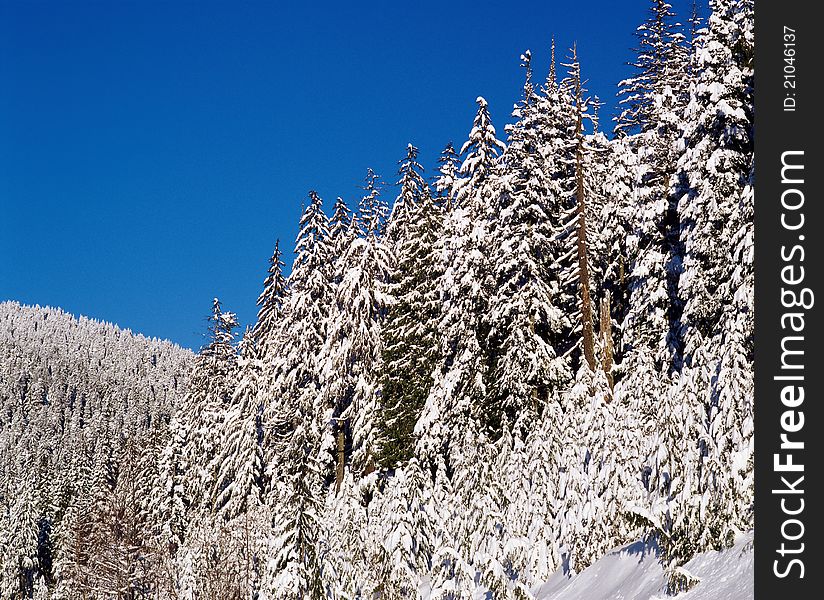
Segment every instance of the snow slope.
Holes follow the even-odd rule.
[[[613,551],[579,574],[570,578],[558,573],[536,591],[538,600],[653,600],[669,598],[664,592],[665,580],[664,573],[654,549],[638,542]],[[685,565],[685,569],[702,580],[694,589],[676,596],[680,600],[749,600],[753,598],[753,533],[749,532],[741,537],[732,548],[719,552],[709,552],[701,554]]]

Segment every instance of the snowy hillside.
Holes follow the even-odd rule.
[[[112,581],[106,569],[93,566],[106,555],[113,559],[111,540],[121,545],[128,539],[115,532],[128,528],[141,500],[135,495],[145,492],[151,469],[147,459],[156,460],[150,450],[165,443],[165,429],[185,390],[193,354],[167,341],[146,338],[103,322],[73,316],[55,308],[24,306],[14,302],[1,302],[0,307],[0,595],[1,599],[27,597],[12,593],[22,585],[42,593],[55,576],[66,577],[68,556],[96,556],[92,564],[85,557],[72,576],[93,581]],[[34,581],[23,576],[35,570],[45,575]]]
[[[579,574],[571,578],[557,574],[537,590],[536,600],[657,600],[667,597],[664,593],[666,578],[655,550],[638,542],[610,552]],[[751,600],[753,596],[753,533],[741,536],[731,548],[719,552],[711,551],[700,554],[684,565],[685,569],[700,580],[694,588],[676,596],[680,600]]]

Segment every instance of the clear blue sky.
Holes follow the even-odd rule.
[[[409,141],[418,146],[429,176],[441,147],[451,139],[459,148],[470,128],[478,94],[486,97],[500,135],[523,85],[518,56],[528,47],[533,53],[537,79],[543,77],[548,65],[550,37],[555,34],[561,56],[576,39],[590,91],[614,106],[615,83],[628,74],[634,28],[645,18],[649,2],[526,0],[504,9],[502,3],[455,0],[432,2],[297,2],[187,1],[72,1],[0,0],[0,298],[60,307],[197,349],[201,344],[212,297],[217,296],[247,324],[254,321],[256,301],[276,237],[291,251],[307,190],[316,188],[329,206],[338,194],[355,204],[367,166],[394,184],[396,165]],[[686,21],[687,2],[673,3]]]

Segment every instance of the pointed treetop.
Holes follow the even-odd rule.
[[[239,324],[235,313],[229,312],[224,312],[219,300],[216,296],[213,300],[212,313],[209,319],[210,344],[204,349],[206,354],[214,356],[222,356],[227,354],[233,354],[232,343],[234,339],[234,335],[233,331]]]
[[[330,237],[335,248],[336,255],[340,255],[345,247],[348,246],[351,237],[354,232],[357,236],[357,227],[356,221],[352,212],[348,207],[345,201],[341,197],[337,197],[333,209],[333,213],[330,219]]]
[[[299,223],[299,232],[296,241],[294,262],[289,282],[294,291],[296,284],[299,288],[311,277],[315,271],[326,269],[330,263],[329,256],[329,223],[322,207],[322,200],[315,191],[309,191],[310,203],[305,209]]]
[[[407,144],[406,158],[398,161],[399,167],[398,174],[402,176],[412,171],[422,171],[423,169],[417,161],[419,151],[417,147],[410,143]]]
[[[362,188],[366,193],[359,202],[359,213],[364,232],[367,237],[379,235],[388,213],[388,208],[385,203],[380,198],[380,189],[382,184],[378,175],[370,168],[368,168],[364,184]]]
[[[454,148],[453,144],[450,140],[444,148],[438,160],[438,175],[433,182],[439,197],[446,198],[448,203],[451,203],[454,185],[456,181],[460,167],[460,160],[458,155]]]
[[[282,259],[282,253],[279,248],[279,240],[276,240],[274,251],[269,261],[268,273],[263,285],[263,290],[257,300],[257,305],[259,309],[257,322],[251,332],[251,337],[258,343],[269,336],[275,329],[282,315],[282,309],[287,287],[287,282],[282,270],[284,266]]]
[[[636,30],[637,47],[633,49],[636,59],[629,64],[635,71],[634,75],[620,82],[618,94],[621,114],[616,117],[615,134],[625,135],[656,130],[662,122],[661,112],[668,103],[661,103],[662,95],[673,96],[686,105],[689,81],[691,77],[690,50],[681,29],[681,24],[677,22],[671,5],[664,0],[652,0],[648,12],[649,16]]]
[[[326,238],[329,234],[329,223],[327,218],[323,211],[321,198],[313,189],[309,193],[310,202],[304,210],[299,223],[299,233],[296,242],[296,265],[300,258],[301,254],[306,248],[307,244],[312,244]]]
[[[406,157],[398,162],[399,165],[398,174],[400,178],[397,183],[401,189],[392,210],[393,219],[398,211],[410,211],[426,192],[428,187],[423,176],[424,169],[418,161],[418,149],[410,143],[407,147]]]
[[[534,94],[534,88],[532,82],[532,68],[531,63],[532,57],[531,52],[528,48],[520,57],[521,62],[520,66],[525,69],[524,97],[523,101],[525,105],[529,105]]]
[[[310,190],[309,193],[310,203],[305,208],[300,221],[301,230],[305,226],[314,223],[323,212],[322,207],[322,200],[314,190]]]
[[[423,168],[418,161],[418,149],[410,143],[407,147],[406,156],[398,162],[399,166],[398,172],[399,178],[397,184],[400,188],[398,195],[392,207],[391,214],[387,226],[387,235],[391,240],[396,240],[403,235],[412,213],[423,198],[430,195],[428,186],[423,176]]]
[[[476,196],[481,193],[486,181],[491,174],[497,163],[500,155],[506,148],[505,144],[496,138],[496,129],[492,124],[487,102],[483,97],[477,97],[478,109],[468,138],[461,148],[461,154],[466,156],[459,170],[460,174],[465,176],[457,181],[455,188],[455,206],[463,206],[468,199]],[[480,205],[476,205],[472,210],[476,212],[480,210]]]
[[[256,305],[261,307],[261,313],[273,302],[277,301],[280,296],[273,296],[272,292],[279,292],[284,291],[278,287],[282,284],[285,288],[285,279],[282,274],[282,268],[284,264],[282,260],[282,253],[279,248],[279,239],[277,239],[274,250],[269,262],[268,274],[264,282],[264,289],[258,298]]]
[[[492,124],[487,101],[479,95],[476,99],[478,108],[468,140],[464,144],[461,149],[461,154],[469,154],[461,168],[461,173],[469,173],[475,170],[475,166],[489,167],[491,163],[506,146],[496,136],[496,130]]]
[[[568,74],[562,83],[562,87],[566,87],[581,106],[581,112],[586,112],[589,101],[583,94],[587,91],[584,87],[585,83],[581,76],[581,65],[577,55],[577,43],[573,43],[570,53],[571,53],[566,63],[562,63],[563,66],[568,68]],[[588,115],[584,118],[591,118]]]

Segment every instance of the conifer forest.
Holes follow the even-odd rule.
[[[589,98],[577,49],[548,47],[549,73],[533,72],[530,50],[520,55],[524,86],[507,126],[497,128],[482,96],[466,140],[446,145],[437,164],[423,168],[414,145],[399,149],[398,175],[366,171],[360,199],[306,197],[288,276],[278,242],[261,277],[258,320],[242,332],[232,308],[212,300],[208,342],[198,353],[53,308],[0,303],[0,599],[408,599],[532,599],[552,574],[578,574],[613,548],[640,541],[656,552],[673,596],[695,584],[684,565],[701,552],[727,548],[753,527],[753,0],[710,0],[708,17],[675,14],[666,0],[653,0],[638,30],[633,77],[619,83],[616,120],[599,120],[599,100]]]

